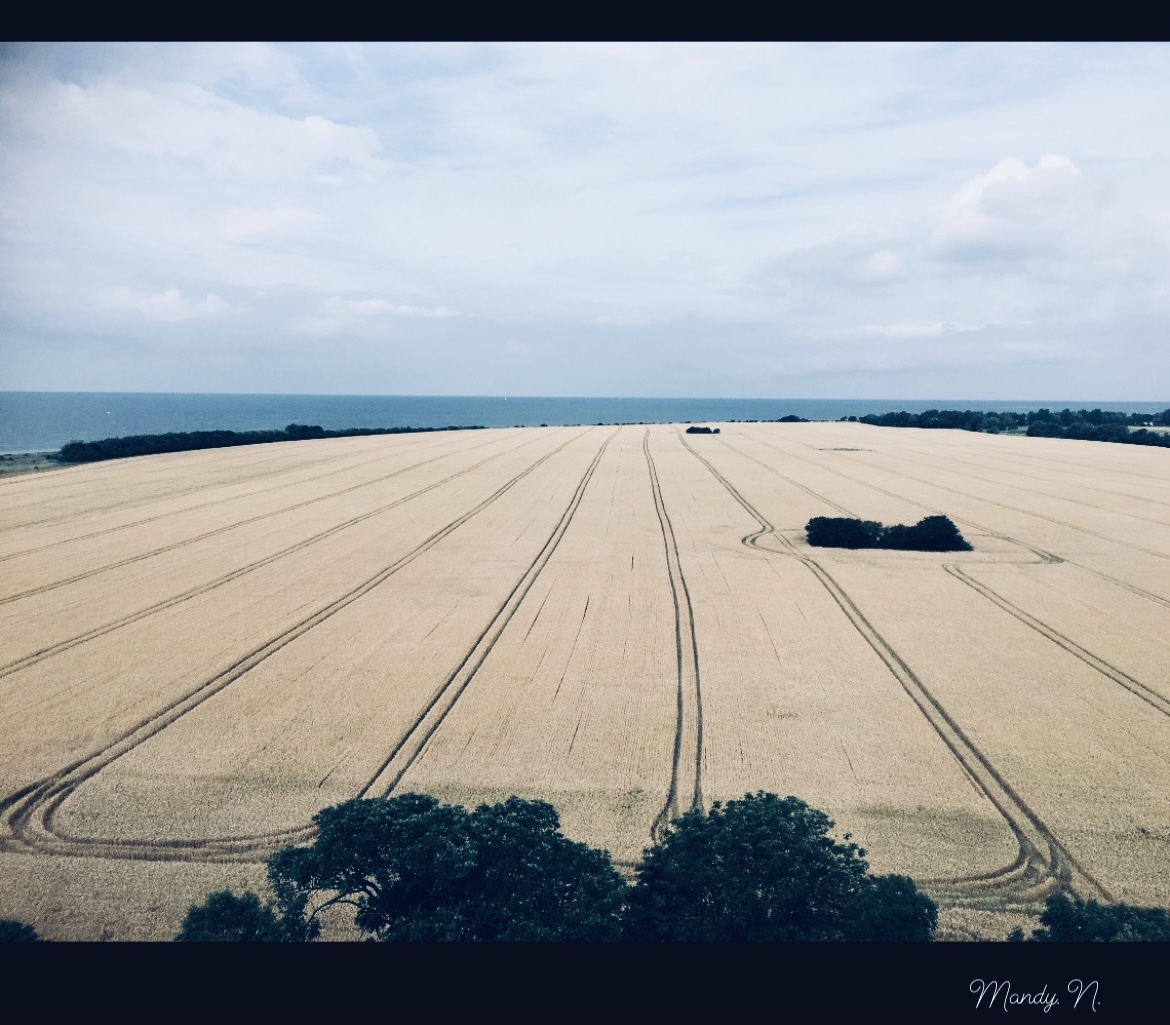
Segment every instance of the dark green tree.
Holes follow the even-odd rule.
[[[269,878],[285,929],[309,939],[316,937],[320,912],[335,905],[352,905],[358,929],[380,940],[472,941],[603,940],[618,939],[626,885],[607,854],[561,835],[557,813],[549,803],[512,797],[500,804],[479,806],[473,813],[426,795],[408,793],[390,799],[352,800],[324,810],[313,818],[320,831],[311,847],[287,847],[269,859]]]
[[[901,875],[866,876],[866,886],[851,908],[845,938],[857,941],[903,941],[926,942],[933,939],[938,919],[937,905],[917,888],[912,879]]]
[[[955,524],[946,515],[935,515],[923,518],[911,528],[905,528],[909,535],[907,548],[918,551],[946,552],[953,551],[968,551],[973,548],[962,536]],[[890,532],[899,528],[891,527],[886,530],[887,537],[883,537],[882,547],[895,547],[886,541]]]
[[[248,891],[238,897],[226,889],[210,895],[202,905],[190,907],[175,940],[182,942],[271,942],[288,939],[271,906],[262,903],[255,893]]]
[[[38,942],[40,938],[34,927],[25,923],[15,920],[0,919],[0,942],[8,943],[13,942]]]
[[[853,518],[839,517],[813,517],[806,525],[808,543],[812,546],[854,549],[862,549],[876,547],[882,535],[883,529],[881,524],[875,521],[865,521]]]
[[[864,851],[846,834],[842,843],[828,835],[834,824],[826,814],[795,798],[760,792],[737,801],[715,803],[707,814],[694,810],[674,821],[658,844],[646,851],[628,900],[626,934],[629,939],[652,941],[764,941],[915,940],[932,938],[938,910],[906,877],[870,877]]]
[[[1041,928],[1033,931],[1030,940],[1038,942],[1114,942],[1151,941],[1170,942],[1170,914],[1164,908],[1135,906],[1124,904],[1103,905],[1093,900],[1071,899],[1063,894],[1054,894],[1047,899],[1045,911],[1040,916]],[[1016,941],[1024,939],[1022,930],[1016,929],[1009,938]]]

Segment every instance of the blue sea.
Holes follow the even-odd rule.
[[[1170,401],[1141,403],[1053,400],[1010,402],[993,400],[616,398],[545,397],[270,395],[162,393],[0,392],[0,454],[56,450],[71,440],[89,441],[130,435],[220,429],[240,431],[283,428],[290,423],[315,424],[327,429],[406,426],[419,427],[472,426],[499,427],[579,424],[721,422],[776,419],[791,414],[811,420],[838,420],[845,416],[904,410],[915,414],[933,408],[1026,412],[1033,409],[1096,408],[1129,412],[1159,412],[1170,407]]]

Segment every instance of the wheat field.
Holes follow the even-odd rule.
[[[310,841],[312,814],[344,799],[417,790],[471,806],[515,794],[552,801],[569,836],[607,849],[629,870],[673,815],[760,789],[795,795],[822,809],[866,848],[874,871],[908,873],[939,902],[944,937],[1002,936],[1060,886],[1086,898],[1170,906],[1170,465],[1164,450],[1075,441],[875,427],[855,423],[729,424],[717,435],[686,435],[680,425],[531,428],[322,440],[155,456],[75,467],[0,481],[0,917],[28,920],[50,939],[170,939],[189,904],[222,887],[262,887],[265,857],[286,843]],[[954,519],[974,551],[942,554],[809,548],[802,527],[813,516],[850,516],[906,524],[939,512]]]

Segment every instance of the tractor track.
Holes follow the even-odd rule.
[[[1170,559],[1170,553],[1162,552],[1129,542],[1110,537],[1088,528],[1037,512],[982,496],[978,496],[928,480],[924,480],[899,471],[894,471],[878,466],[876,469],[913,482],[946,491],[968,499],[974,499],[1071,529],[1106,542],[1135,550],[1162,559]],[[1148,523],[1153,521],[1141,520]]]
[[[151,504],[188,494],[235,486],[268,477],[304,468],[305,464],[291,467],[286,465],[249,475],[241,480],[224,480],[201,484],[196,484],[167,492],[161,496],[156,493],[146,497],[129,499],[109,505],[87,510],[88,514],[99,514]],[[0,528],[0,534],[14,530],[57,523],[74,518],[74,513],[65,513],[41,519],[6,525]],[[330,462],[329,458],[325,457],[308,465]],[[109,490],[115,490],[116,486]]]
[[[113,621],[29,654],[17,660],[0,666],[0,679],[34,665],[62,652],[210,592],[239,578],[294,554],[366,520],[373,518],[461,477],[471,472],[490,460],[507,453],[494,453],[475,464],[382,506],[336,525],[270,555],[237,568],[212,580]],[[508,451],[513,453],[522,445]],[[232,528],[221,528],[217,533]]]
[[[969,518],[952,516],[956,522],[967,524],[988,535],[1021,547],[1038,556],[1041,561],[1048,563],[1066,563],[1130,592],[1134,595],[1170,609],[1170,599],[1146,590],[1131,583],[1071,559],[1064,558],[997,531]],[[850,483],[863,486],[901,501],[936,512],[942,512],[937,507],[905,496],[872,483],[846,474],[835,468],[812,463],[819,468],[827,469]],[[806,457],[795,454],[761,439],[755,440],[787,457],[811,463]],[[919,481],[974,501],[991,501],[980,497],[940,485]],[[878,467],[879,472],[900,476],[896,472]],[[1103,540],[1109,541],[1089,531],[1082,531]]]
[[[956,565],[943,565],[945,571],[1018,620],[1068,652],[1087,665],[1133,694],[1163,714],[1170,716],[1170,700],[1133,677],[1077,644],[1065,635],[1034,617],[987,586],[975,580]]]
[[[974,474],[964,474],[973,479],[1001,487],[1008,487],[1018,490],[1035,492],[1037,483],[1043,481],[1045,484],[1097,492],[1116,498],[1121,497],[1131,502],[1140,502],[1157,507],[1160,511],[1166,512],[1167,501],[1132,494],[1089,484],[1061,481],[1050,476],[1039,476],[1024,469],[1012,469],[1000,468],[975,460],[958,458],[953,456],[937,457],[914,453],[916,465],[956,473],[951,467],[956,463],[994,473],[998,470],[1002,474],[1018,477],[1024,477],[1033,483],[1031,488],[1008,482]],[[1054,495],[1058,500],[1100,511],[1099,505],[1060,495]],[[1170,526],[1170,522],[1126,512],[1126,515],[1143,522],[1163,526]],[[940,459],[945,465],[935,466],[923,459]]]
[[[620,431],[619,426],[603,443],[579,482],[564,512],[542,547],[455,669],[440,685],[357,796],[363,797],[373,790],[384,798],[392,794],[408,771],[416,762],[455,704],[466,690],[500,638],[557,548],[573,519],[596,469],[610,444]]]
[[[65,545],[100,537],[165,519],[180,516],[213,506],[221,507],[230,502],[249,500],[285,489],[316,483],[329,477],[363,468],[374,463],[383,462],[387,458],[383,455],[351,465],[335,468],[317,476],[264,488],[228,499],[215,499],[182,509],[161,513],[123,524],[50,542],[0,556],[0,563]],[[379,478],[336,492],[253,518],[258,519],[292,509],[382,481],[415,468],[429,464],[452,453],[444,452]],[[468,446],[461,451],[468,451],[499,441],[498,437],[475,446]]]
[[[0,598],[0,606],[40,594],[161,555],[166,554],[231,531],[379,484],[443,458],[451,453],[444,453],[374,479],[274,510],[256,515],[168,545],[79,573],[72,576]],[[85,536],[91,538],[127,528],[120,526]],[[487,457],[467,470],[473,469],[490,459],[506,453],[500,452]],[[507,451],[512,452],[538,439],[532,438]],[[468,471],[466,470],[444,479],[443,484]],[[393,503],[374,511],[379,512],[392,507]],[[425,492],[427,488],[414,493],[412,498]],[[360,522],[360,517],[344,525]],[[163,518],[175,514],[162,514]]]
[[[1111,900],[1112,896],[1077,861],[988,758],[965,733],[903,659],[868,620],[845,591],[817,561],[799,551],[790,541],[776,533],[773,526],[718,470],[683,438],[684,445],[759,525],[759,529],[741,539],[745,546],[767,552],[756,543],[766,534],[772,534],[815,575],[858,632],[892,673],[980,792],[984,794],[1001,815],[1019,845],[1017,858],[1003,869],[971,876],[922,880],[922,885],[931,895],[949,905],[1000,910],[1016,907],[1033,909],[1054,888],[1078,895]]]
[[[1170,702],[1161,694],[1076,643],[1066,636],[996,593],[990,588],[974,580],[957,565],[943,565],[947,572],[1020,621],[1067,651],[1089,666],[1165,714],[1170,715]],[[997,533],[975,522],[956,516],[958,522],[970,525],[991,535],[1030,551],[1044,563],[1059,563],[1065,561],[1052,553],[1036,548],[1007,535]],[[1170,606],[1170,602],[1104,574],[1072,563],[1080,568],[1097,575],[1142,597]],[[867,486],[879,492],[935,512],[941,512],[929,505],[857,479],[845,477],[855,483]],[[724,446],[764,467],[768,466],[724,441]],[[808,493],[824,501],[829,501],[803,485],[797,485]],[[857,516],[854,512],[835,505],[837,509],[851,516]]]
[[[114,738],[110,743],[0,800],[0,823],[7,835],[0,834],[0,850],[57,855],[157,861],[260,861],[284,844],[313,835],[312,825],[239,837],[132,840],[64,836],[54,831],[52,818],[66,799],[89,779],[251,671],[276,652],[364,596],[486,508],[541,465],[592,429],[588,428],[541,457],[479,503],[386,567],[241,657],[230,666]],[[599,461],[608,439],[590,467],[570,506],[574,512],[589,477]],[[553,536],[558,541],[568,523],[564,516]],[[380,769],[358,796],[367,792],[382,773]],[[541,555],[551,554],[549,538]]]
[[[693,783],[686,810],[704,810],[701,784],[703,723],[701,689],[696,635],[692,602],[682,569],[674,530],[666,509],[655,464],[649,449],[649,428],[643,436],[643,449],[664,548],[674,612],[677,668],[677,708],[670,783],[666,800],[651,826],[651,841],[659,842],[668,823],[679,816],[680,806],[679,797],[680,777],[684,764],[693,766]]]

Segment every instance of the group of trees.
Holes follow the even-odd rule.
[[[883,526],[880,522],[841,517],[813,517],[806,525],[808,542],[811,546],[856,549],[877,548],[935,552],[968,551],[973,548],[962,536],[955,524],[946,516],[937,515],[924,518],[913,526],[901,525]]]
[[[269,859],[268,874],[273,900],[265,904],[256,894],[221,891],[189,910],[177,939],[184,941],[233,940],[276,941],[314,940],[320,933],[320,917],[334,907],[352,907],[355,927],[371,939],[444,941],[571,940],[696,940],[717,941],[930,940],[937,923],[937,906],[905,876],[870,876],[863,848],[831,838],[832,820],[798,799],[761,792],[681,816],[645,854],[632,886],[613,866],[608,853],[564,837],[552,805],[516,798],[470,811],[417,793],[386,799],[357,799],[323,810],[314,818],[320,832],[310,847],[287,847]]]
[[[969,410],[943,410],[933,409],[917,414],[904,411],[843,417],[844,420],[879,426],[936,429],[956,429],[977,432],[994,433],[1026,429],[1028,437],[1057,437],[1170,447],[1170,435],[1145,429],[1151,426],[1170,426],[1170,409],[1157,413],[1129,413],[1097,409],[1072,411],[1069,407],[1055,413],[1046,407],[1024,413]]]
[[[317,425],[305,425],[293,423],[282,430],[234,431],[226,430],[174,432],[158,435],[136,435],[88,442],[71,441],[64,445],[54,457],[58,462],[81,463],[153,454],[302,440],[442,431],[484,429],[478,426],[363,428],[348,428],[340,430],[327,430]]]
[[[938,922],[938,907],[904,875],[871,875],[864,851],[846,833],[841,841],[832,838],[833,820],[800,800],[761,791],[677,818],[645,853],[631,885],[614,867],[608,853],[564,837],[551,804],[514,798],[470,811],[414,792],[387,799],[355,799],[323,810],[313,819],[319,830],[312,845],[286,847],[268,859],[269,901],[252,892],[219,891],[189,908],[176,939],[183,942],[305,942],[319,937],[322,918],[350,908],[354,926],[369,939],[388,941],[930,941]],[[1058,893],[1049,897],[1030,942],[1170,941],[1170,914],[1163,908],[1083,902]],[[0,942],[37,941],[37,931],[22,922],[0,920]],[[1019,928],[1008,939],[1026,940]]]
[[[1161,908],[1132,906],[1127,904],[1103,905],[1093,900],[1071,899],[1063,894],[1054,894],[1047,899],[1045,912],[1040,916],[1041,927],[1033,931],[1029,939],[1036,942],[1116,942],[1151,941],[1170,942],[1170,913]],[[1021,929],[1016,929],[1008,938],[1013,941],[1023,941],[1025,937]]]

